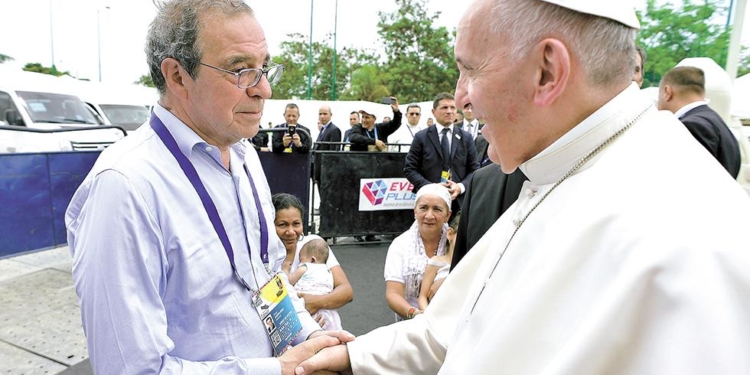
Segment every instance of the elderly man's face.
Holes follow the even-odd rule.
[[[271,97],[271,88],[265,74],[256,86],[246,89],[237,88],[237,77],[208,67],[200,66],[193,81],[186,73],[184,82],[187,92],[184,106],[186,113],[186,123],[209,142],[221,147],[233,144],[244,138],[250,138],[257,134],[265,100]],[[264,32],[256,20],[247,13],[230,17],[204,17],[204,24],[198,38],[199,48],[204,52],[201,62],[232,71],[248,68],[261,68],[268,63],[269,57]]]
[[[509,61],[509,47],[506,42],[510,39],[505,35],[490,32],[489,27],[491,21],[493,0],[480,0],[463,16],[458,28],[455,51],[456,59],[460,74],[456,89],[456,104],[463,109],[470,104],[473,110],[472,115],[485,120],[486,125],[481,132],[489,142],[488,155],[493,162],[501,165],[504,172],[509,173],[540,151],[537,146],[538,140],[534,130],[534,121],[526,119],[532,111],[529,98],[533,98],[533,85],[523,83],[532,83],[534,78],[534,66],[523,59]]]

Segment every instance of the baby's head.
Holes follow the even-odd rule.
[[[329,251],[328,243],[324,240],[319,238],[308,241],[301,249],[299,256],[300,263],[313,263],[324,264],[327,262]]]

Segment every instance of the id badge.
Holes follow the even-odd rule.
[[[284,153],[292,153],[292,148],[290,147],[288,147],[284,149]]]
[[[451,175],[450,171],[442,171],[441,174],[441,183],[447,183],[450,179]]]
[[[276,273],[268,283],[261,287],[259,291],[254,293],[253,298],[253,303],[266,329],[268,335],[273,346],[275,355],[278,356],[282,355],[290,346],[295,337],[301,332],[302,327],[285,285],[280,276]]]

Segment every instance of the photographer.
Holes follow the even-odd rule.
[[[275,132],[272,139],[272,151],[275,153],[293,153],[308,154],[312,145],[309,129],[301,125],[297,124],[299,117],[299,109],[297,105],[293,103],[289,103],[285,108],[284,115],[286,123],[276,126],[276,128],[286,128],[287,132]],[[299,131],[299,129],[304,129],[304,131]]]
[[[359,111],[362,116],[362,123],[357,125],[353,126],[350,137],[351,146],[350,151],[385,151],[386,147],[387,137],[395,132],[401,126],[402,115],[398,107],[398,100],[394,97],[388,98],[391,103],[383,103],[391,105],[393,112],[393,117],[392,121],[375,124],[375,115],[362,110]]]

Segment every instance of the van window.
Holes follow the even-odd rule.
[[[0,91],[0,125],[20,125],[24,125],[23,121],[13,101],[8,93]],[[14,118],[15,121],[11,120],[11,122],[16,122],[9,124],[8,122],[6,114],[10,114],[11,112],[15,114]]]
[[[83,103],[77,97],[70,95],[58,94],[39,92],[17,91],[18,96],[22,98],[30,116],[34,122],[47,123],[76,124],[100,124],[100,122],[88,111]]]

